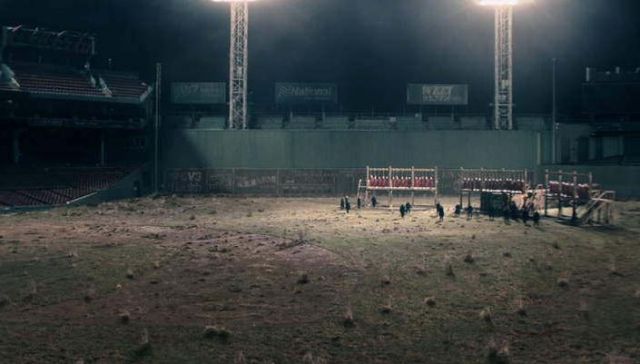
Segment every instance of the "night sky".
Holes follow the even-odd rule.
[[[404,109],[405,83],[468,83],[470,87],[470,106],[462,111],[485,114],[492,96],[493,62],[493,12],[467,0],[264,0],[251,4],[250,47],[250,87],[255,102],[266,105],[272,102],[274,81],[334,82],[340,84],[340,106],[345,110],[374,110],[378,112],[396,112]],[[226,81],[228,70],[229,5],[199,0],[0,0],[0,23],[7,25],[24,25],[92,32],[97,36],[99,54],[93,65],[103,66],[107,57],[113,58],[114,68],[139,71],[146,79],[152,81],[154,64],[158,60],[165,64],[166,78],[171,81]],[[640,65],[640,0],[537,0],[534,4],[518,8],[515,13],[515,62],[516,113],[546,113],[550,112],[551,57],[559,58],[559,93],[560,113],[578,114],[580,104],[580,83],[584,80],[585,66],[608,68],[619,66],[634,69]]]

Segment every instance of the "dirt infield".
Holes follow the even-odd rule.
[[[547,220],[538,228],[477,216],[470,220],[448,216],[441,225],[432,210],[414,211],[403,220],[394,209],[339,211],[337,200],[245,198],[165,197],[0,216],[0,354],[6,363],[413,363],[640,363],[640,203],[629,202],[619,205],[619,228],[569,227]],[[456,199],[447,199],[444,204],[451,210]]]

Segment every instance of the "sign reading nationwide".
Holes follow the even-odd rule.
[[[226,95],[226,83],[200,82],[186,83],[188,82],[177,82],[171,84],[171,101],[175,104],[206,104],[210,105],[215,104],[225,104],[227,100]]]
[[[412,105],[468,105],[468,85],[454,85],[432,84],[409,84],[407,87],[407,104]]]
[[[329,103],[333,104],[337,103],[337,87],[335,84],[323,83],[276,83],[275,88],[275,100],[277,104],[329,104]]]

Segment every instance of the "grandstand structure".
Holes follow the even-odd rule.
[[[378,193],[386,192],[388,195],[388,206],[393,207],[393,193],[409,193],[412,205],[416,206],[415,197],[416,194],[432,194],[434,201],[433,207],[438,203],[438,168],[418,168],[414,167],[408,168],[398,168],[390,166],[385,168],[375,168],[366,166],[366,177],[364,181],[360,180],[358,184],[357,196],[364,199],[366,205],[368,204],[370,197]]]
[[[581,173],[576,171],[550,170],[545,170],[545,182],[544,186],[545,192],[544,204],[545,216],[549,216],[549,208],[552,203],[555,203],[558,218],[563,218],[563,207],[570,207],[571,211],[570,221],[576,223],[595,222],[609,224],[613,223],[613,205],[616,195],[615,191],[605,190],[601,190],[599,185],[595,183],[591,172]]]
[[[91,64],[96,54],[96,39],[88,34],[66,31],[52,31],[21,26],[2,26],[0,36],[0,122],[3,126],[0,141],[5,147],[1,149],[0,168],[10,171],[12,178],[6,178],[0,186],[0,207],[60,205],[108,188],[125,176],[132,166],[141,166],[147,160],[146,149],[149,120],[151,116],[153,87],[143,82],[136,73],[104,69],[92,69]]]

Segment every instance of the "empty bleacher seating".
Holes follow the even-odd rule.
[[[50,206],[63,205],[69,202],[102,190],[108,189],[128,174],[130,170],[122,168],[88,168],[86,169],[71,169],[49,170],[37,173],[33,172],[23,174],[17,173],[11,173],[11,180],[4,180],[0,186],[0,206],[4,208],[11,207],[42,206]]]
[[[99,76],[103,79],[106,85],[111,92],[113,97],[120,98],[134,98],[138,99],[147,93],[148,93],[149,87],[146,83],[142,82],[137,75],[133,74],[108,71],[98,71]]]
[[[89,74],[72,68],[45,66],[37,64],[18,63],[10,65],[11,69],[15,72],[15,79],[19,85],[19,90],[25,92],[40,94],[51,94],[71,96],[100,97],[106,96],[91,83],[91,79]]]

